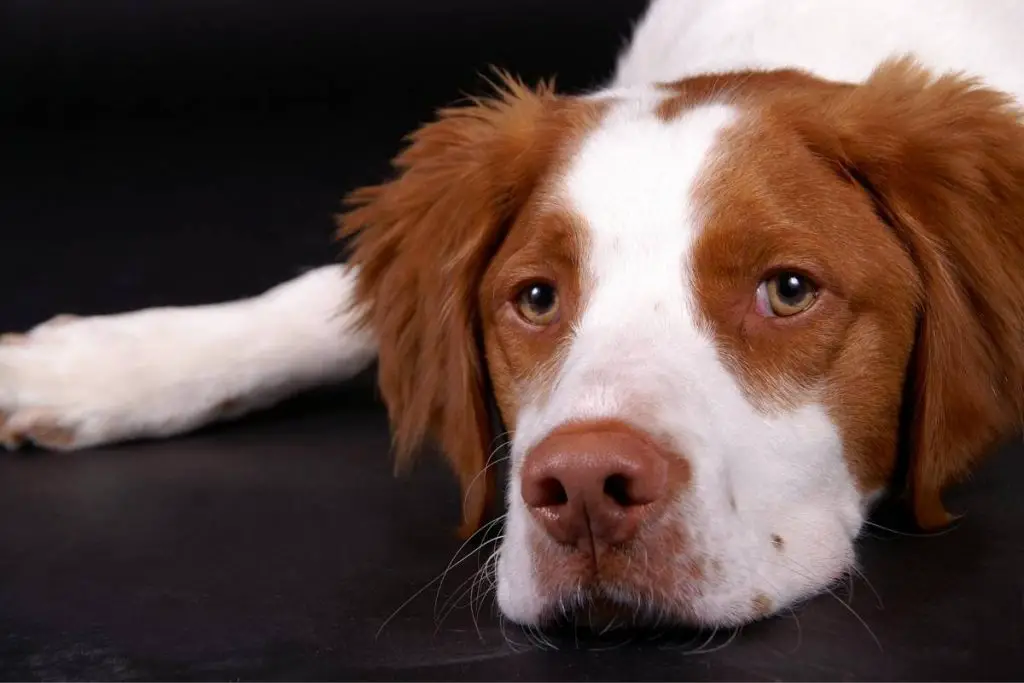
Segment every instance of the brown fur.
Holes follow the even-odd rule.
[[[793,69],[779,69],[760,71],[741,71],[705,74],[659,85],[670,94],[655,109],[656,116],[664,122],[670,122],[694,106],[711,101],[728,102],[747,100],[804,89],[812,86],[819,91],[841,89],[845,85],[812,78],[802,71]]]
[[[694,248],[692,265],[700,309],[715,335],[725,363],[740,380],[750,400],[767,412],[789,409],[809,401],[822,402],[840,431],[848,464],[864,494],[884,487],[889,482],[898,446],[899,417],[907,358],[913,345],[916,307],[920,290],[917,274],[900,241],[879,221],[868,196],[839,177],[806,147],[789,119],[764,113],[776,97],[785,100],[807,90],[819,97],[836,92],[833,86],[804,75],[802,83],[788,76],[786,89],[748,90],[738,104],[746,113],[740,124],[725,133],[719,143],[718,156],[694,196],[707,218]],[[757,310],[755,294],[760,282],[781,270],[796,270],[811,278],[820,289],[810,309],[791,317],[766,318]]]
[[[1009,96],[983,87],[974,80],[952,75],[935,78],[907,59],[885,64],[864,84],[821,102],[810,99],[781,104],[775,115],[790,119],[811,150],[871,197],[880,216],[903,243],[918,271],[924,290],[918,300],[919,327],[911,376],[910,483],[917,520],[923,527],[937,527],[951,520],[940,499],[942,489],[965,474],[995,444],[1020,428],[1024,399],[1024,219],[1024,128]]]
[[[765,390],[777,391],[779,377],[792,379],[796,391],[827,377],[833,411],[864,484],[877,485],[894,463],[900,398],[909,417],[910,487],[916,520],[927,529],[950,522],[939,497],[943,489],[966,473],[994,444],[1020,428],[1024,399],[1024,157],[1024,129],[1009,97],[956,74],[935,78],[907,59],[884,64],[863,86],[838,85],[807,76],[804,84],[762,92],[751,128],[704,194],[722,207],[717,224],[705,237],[704,256],[728,264],[734,271],[717,275],[733,284],[755,272],[742,266],[744,252],[751,266],[771,256],[772,241],[749,240],[750,232],[779,228],[783,252],[813,254],[826,295],[806,314],[786,320],[752,321],[742,301],[718,288],[704,296],[713,319],[737,325],[723,336],[741,371]],[[916,330],[912,345],[906,341],[907,313],[915,314]],[[825,172],[857,192],[859,201],[826,177]],[[905,396],[898,387],[908,372],[911,388]]]
[[[405,464],[426,439],[436,440],[458,475],[463,492],[463,535],[472,532],[480,523],[494,490],[493,474],[484,470],[493,443],[486,403],[489,382],[482,356],[478,292],[485,270],[504,239],[510,224],[572,132],[586,126],[595,108],[555,98],[549,85],[532,90],[506,77],[499,95],[441,111],[438,120],[419,129],[411,137],[411,144],[393,161],[399,175],[390,182],[358,190],[346,199],[352,209],[340,218],[340,234],[354,237],[351,262],[359,267],[357,299],[365,305],[365,321],[379,338],[379,385],[391,419],[399,465]]]
[[[507,428],[513,432],[517,423],[520,396],[524,390],[541,399],[553,387],[565,355],[571,330],[584,306],[584,290],[582,256],[586,249],[586,234],[580,218],[568,212],[547,207],[542,212],[537,205],[548,203],[530,201],[514,224],[505,242],[490,264],[480,290],[480,308],[483,325],[484,346],[496,401]],[[550,324],[542,328],[532,326],[522,320],[512,304],[516,294],[527,282],[542,279],[556,286],[559,298],[559,312]],[[541,190],[537,195],[547,198]]]

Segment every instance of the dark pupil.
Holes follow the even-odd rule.
[[[540,312],[546,312],[554,305],[554,292],[553,288],[547,285],[537,284],[530,286],[526,293],[526,300],[531,309]]]
[[[786,273],[778,276],[777,289],[779,297],[788,303],[799,303],[807,294],[805,281],[801,276],[791,273]]]

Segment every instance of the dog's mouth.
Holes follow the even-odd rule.
[[[671,626],[687,627],[693,623],[693,615],[677,607],[669,609],[668,605],[649,595],[644,595],[635,587],[627,587],[601,582],[594,582],[561,595],[553,601],[541,622],[546,630],[571,629],[575,632],[584,631],[598,636],[629,631],[639,632]]]
[[[630,629],[639,629],[652,624],[641,618],[641,606],[627,604],[614,598],[601,589],[587,589],[578,592],[574,595],[563,597],[555,602],[546,618],[541,620],[546,630],[557,632],[566,629],[589,631],[598,635]]]
[[[681,554],[682,543],[665,544],[666,537],[676,540],[663,531],[659,534],[623,547],[607,548],[597,554],[538,543],[534,547],[534,560],[541,594],[545,595],[547,604],[540,622],[554,626],[565,625],[601,632],[630,628],[695,624],[698,620],[693,608],[700,600],[708,579],[704,568],[710,564],[704,557]]]

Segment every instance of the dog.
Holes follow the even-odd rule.
[[[6,445],[70,450],[132,439],[167,437],[262,408],[316,386],[344,381],[375,362],[400,465],[430,442],[440,448],[463,487],[463,535],[478,529],[499,494],[489,455],[505,432],[510,459],[504,536],[495,561],[497,603],[505,617],[531,627],[592,614],[702,626],[734,626],[766,617],[824,591],[856,565],[856,543],[871,509],[883,498],[901,499],[924,530],[951,523],[941,495],[998,443],[1019,431],[1024,408],[1024,136],[1019,104],[1024,92],[1024,4],[1009,0],[861,0],[857,2],[742,0],[654,0],[639,22],[606,85],[573,96],[501,75],[494,92],[447,108],[411,135],[388,181],[349,193],[338,231],[351,244],[346,262],[315,269],[250,299],[199,307],[159,308],[100,317],[60,316],[0,343],[0,435]]]

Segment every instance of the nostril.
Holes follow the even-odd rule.
[[[562,505],[568,502],[568,495],[564,486],[559,480],[553,477],[548,477],[538,482],[534,507],[550,507]]]
[[[609,497],[622,507],[626,507],[638,504],[629,493],[629,480],[625,475],[619,474],[613,474],[606,478],[604,484],[604,494]]]

